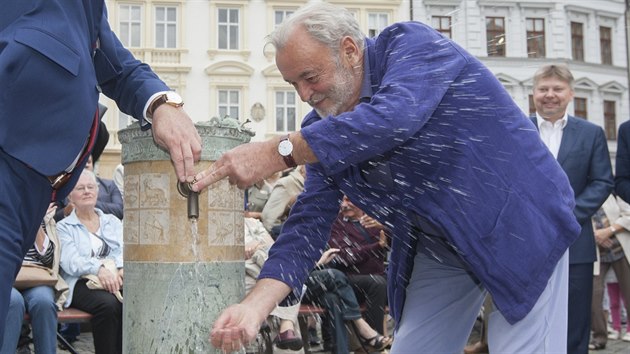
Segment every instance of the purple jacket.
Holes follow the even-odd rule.
[[[298,290],[325,247],[332,223],[337,215],[342,192],[346,194],[357,206],[390,228],[392,237],[392,250],[388,272],[390,311],[396,320],[400,319],[417,245],[417,236],[412,230],[418,215],[427,220],[458,249],[462,258],[492,295],[497,307],[511,324],[519,320],[529,312],[544,289],[558,261],[578,235],[581,228],[573,216],[574,199],[567,177],[540,139],[536,129],[489,70],[469,53],[424,24],[410,22],[394,24],[382,31],[377,39],[367,39],[365,52],[366,74],[362,103],[350,112],[322,119],[313,111],[305,118],[301,132],[320,162],[308,166],[304,193],[297,200],[279,238],[270,251],[260,277],[280,279]]]

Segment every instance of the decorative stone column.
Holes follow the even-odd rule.
[[[208,342],[211,326],[221,310],[244,296],[244,257],[243,192],[224,180],[199,193],[199,219],[188,219],[187,199],[178,192],[178,181],[168,154],[154,143],[150,129],[144,132],[135,124],[118,132],[122,146],[122,162],[124,166],[124,260],[123,353],[208,353],[216,351]],[[249,141],[254,133],[241,127],[237,121],[231,118],[219,119],[213,118],[208,122],[198,123],[196,127],[201,137],[203,149],[200,163],[196,167],[197,172],[207,168],[224,152]]]

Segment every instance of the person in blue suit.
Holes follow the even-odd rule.
[[[210,334],[213,345],[227,351],[236,350],[255,337],[260,323],[278,302],[298,297],[304,280],[325,247],[344,193],[363,211],[391,229],[391,255],[388,267],[388,301],[396,326],[391,353],[462,353],[487,291],[491,293],[497,308],[489,322],[489,346],[493,353],[566,353],[566,309],[567,298],[568,248],[577,238],[581,228],[573,214],[574,198],[568,178],[539,137],[538,131],[491,72],[476,58],[426,24],[415,22],[396,23],[382,30],[377,38],[365,38],[355,17],[345,9],[323,2],[299,9],[270,35],[269,40],[276,50],[276,64],[283,77],[314,110],[306,116],[300,131],[266,141],[244,144],[223,154],[210,168],[196,175],[195,191],[226,177],[241,189],[272,173],[298,163],[308,165],[304,191],[297,199],[253,290],[238,304],[229,307],[218,317]]]
[[[115,100],[122,111],[140,120],[145,129],[152,127],[155,141],[169,151],[179,180],[192,182],[194,174],[194,162],[200,158],[201,141],[191,120],[182,108],[183,101],[147,65],[140,62],[124,47],[109,27],[104,0],[21,0],[4,2],[0,15],[0,194],[0,321],[0,339],[2,336],[11,287],[25,253],[33,243],[39,225],[50,202],[63,199],[72,189],[92,149],[99,125],[97,104],[100,92]]]
[[[534,74],[533,99],[536,109],[536,115],[532,119],[538,127],[542,139],[567,175],[575,195],[576,205],[573,212],[581,226],[580,237],[570,246],[569,257],[568,340],[567,353],[588,353],[591,327],[590,309],[593,290],[593,265],[596,258],[596,247],[591,219],[611,193],[614,185],[607,141],[602,128],[581,118],[572,116],[567,113],[567,107],[574,97],[573,87],[574,79],[572,73],[566,65],[551,64],[542,67]]]

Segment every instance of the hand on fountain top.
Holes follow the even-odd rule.
[[[180,182],[192,182],[195,175],[194,163],[200,159],[201,155],[201,139],[192,121],[185,111],[181,107],[177,108],[164,103],[156,109],[153,115],[153,121],[152,126],[153,136],[156,143],[168,150],[175,169],[176,174]]]

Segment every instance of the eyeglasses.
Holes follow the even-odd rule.
[[[82,193],[86,191],[93,192],[97,189],[97,185],[93,184],[89,184],[91,185],[86,185],[78,186],[74,188],[74,191],[80,192]]]

